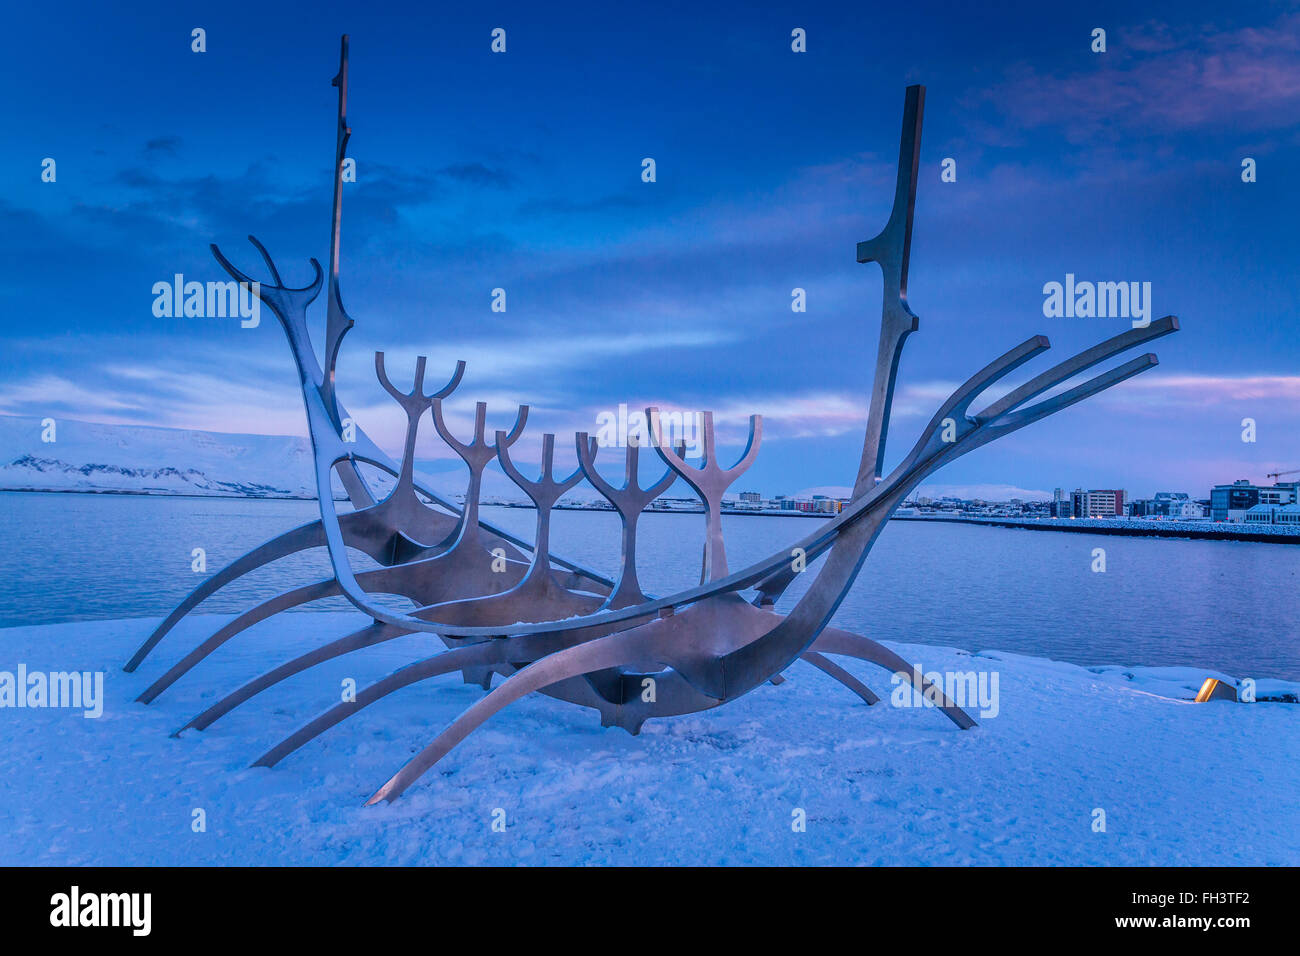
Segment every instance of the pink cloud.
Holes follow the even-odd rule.
[[[1248,28],[1219,33],[1203,30],[1176,35],[1164,24],[1149,24],[1132,31],[1113,30],[1108,38],[1109,52],[1097,55],[1097,68],[1066,75],[1049,75],[1023,67],[1013,69],[1005,82],[982,95],[1027,125],[1070,123],[1072,138],[1090,139],[1103,129],[1181,130],[1230,121],[1234,129],[1291,126],[1300,107],[1300,14],[1287,14],[1266,29]]]
[[[1155,375],[1137,376],[1126,384],[1125,389],[1145,391],[1146,395],[1163,398],[1163,403],[1201,406],[1243,401],[1271,401],[1300,402],[1300,376],[1245,375],[1241,376],[1185,374],[1181,375]]]

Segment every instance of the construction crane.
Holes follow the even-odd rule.
[[[1300,468],[1295,468],[1293,469],[1285,470],[1277,472],[1269,473],[1266,476],[1276,479],[1284,475],[1300,473]]]

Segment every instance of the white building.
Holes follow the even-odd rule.
[[[1155,514],[1176,519],[1197,519],[1205,517],[1205,511],[1202,505],[1183,492],[1157,492],[1153,500]]]
[[[1255,525],[1300,525],[1300,504],[1293,503],[1282,505],[1261,503],[1245,511],[1243,515],[1243,523]]]

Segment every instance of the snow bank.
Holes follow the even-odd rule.
[[[359,614],[290,614],[242,634],[147,707],[133,697],[227,617],[190,617],[165,639],[139,672],[128,676],[119,667],[157,621],[136,620],[0,629],[0,670],[105,671],[105,713],[95,720],[70,710],[0,708],[0,864],[971,864],[1300,864],[1300,759],[1299,710],[1286,703],[1188,703],[1208,672],[1186,668],[1086,668],[995,651],[978,654],[924,645],[893,645],[924,670],[997,672],[1000,713],[963,733],[934,710],[892,707],[890,674],[848,661],[883,701],[871,708],[813,668],[798,663],[782,686],[768,686],[709,714],[648,723],[639,738],[601,727],[595,714],[534,695],[492,719],[392,806],[361,807],[375,789],[483,692],[451,676],[414,686],[356,715],[270,770],[247,768],[265,749],[338,700],[343,679],[363,685],[429,652],[430,639],[412,636],[329,663],[244,705],[205,732],[167,736],[217,697],[273,664],[367,623]],[[1274,680],[1266,691],[1279,699],[1300,689]],[[791,828],[797,808],[806,813],[806,832]],[[203,810],[207,832],[192,831],[195,810]],[[506,832],[491,829],[497,809],[505,812]],[[1097,809],[1105,812],[1106,832],[1093,832]]]

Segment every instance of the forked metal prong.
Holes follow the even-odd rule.
[[[1147,353],[1124,364],[1092,378],[1072,388],[1032,405],[1005,413],[989,423],[986,435],[981,435],[978,444],[982,445],[995,438],[1023,427],[1085,399],[1133,376],[1149,370],[1159,364],[1158,357],[1153,353]]]
[[[1177,331],[1179,327],[1177,316],[1169,315],[1151,323],[1148,327],[1131,329],[1110,338],[1052,367],[989,406],[975,416],[976,420],[983,422],[992,421],[1027,401],[1045,392],[1075,375],[1133,347]]]
[[[273,260],[263,244],[254,236],[250,234],[247,238],[255,247],[261,255],[265,264],[270,272],[277,287],[284,288],[283,283]]]
[[[423,396],[422,391],[427,359],[424,355],[417,356],[413,390],[408,393],[400,391],[391,381],[386,370],[386,360],[384,351],[378,349],[375,353],[375,367],[377,379],[382,387],[401,405],[405,408],[412,405],[427,407],[430,399]]]

